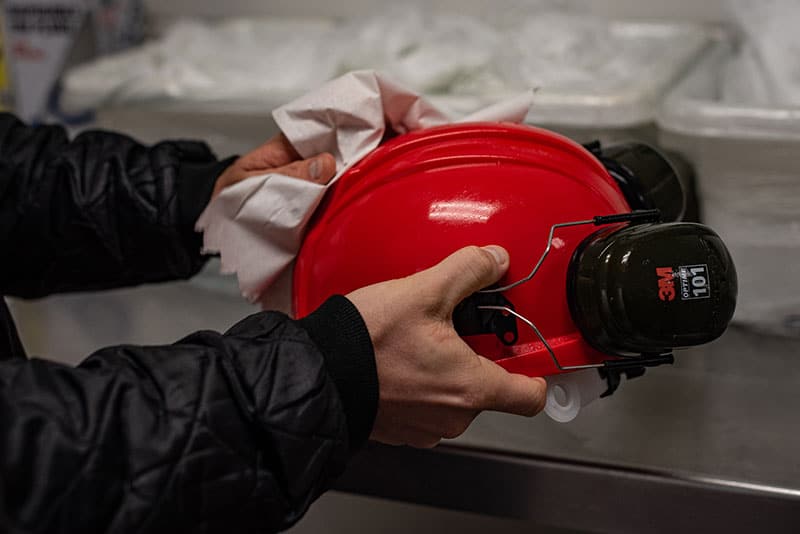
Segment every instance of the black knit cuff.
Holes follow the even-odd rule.
[[[350,450],[355,451],[365,443],[371,433],[377,411],[379,390],[377,370],[373,347],[367,328],[359,311],[347,298],[339,295],[330,298],[315,311],[298,322],[307,331],[324,356],[327,370],[335,383],[344,407],[348,425]]]
[[[195,224],[200,215],[210,201],[213,190],[218,178],[238,157],[234,156],[224,160],[198,163],[185,161],[181,163],[178,176],[177,187],[177,197],[179,212],[179,224],[188,231],[194,231]]]

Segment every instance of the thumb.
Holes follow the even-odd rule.
[[[311,158],[294,162],[271,170],[272,172],[281,174],[320,184],[327,184],[336,173],[336,162],[333,156],[328,153],[323,153]]]
[[[546,381],[542,378],[525,376],[520,374],[510,373],[497,364],[487,359],[481,358],[484,364],[481,368],[485,374],[483,382],[485,389],[484,396],[486,403],[484,409],[497,411],[530,417],[540,412],[544,407],[546,396]]]
[[[434,293],[441,297],[441,302],[447,313],[452,312],[456,305],[471,294],[494,283],[500,279],[507,270],[509,263],[509,257],[507,251],[501,247],[494,245],[483,247],[472,246],[460,249],[449,256],[435,266],[423,272],[427,278]]]

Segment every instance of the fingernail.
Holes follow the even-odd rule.
[[[481,248],[491,253],[494,257],[498,265],[502,266],[509,261],[509,257],[507,252],[501,247],[493,245],[489,245]]]
[[[316,156],[311,162],[309,168],[309,174],[312,179],[316,180],[320,177],[321,171],[321,165],[320,158]]]

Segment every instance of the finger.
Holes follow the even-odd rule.
[[[253,170],[266,169],[283,166],[300,159],[301,157],[282,132],[252,151],[244,156],[246,163],[247,170]]]
[[[485,404],[484,409],[509,413],[524,416],[532,416],[538,413],[544,408],[546,397],[546,381],[542,378],[535,378],[509,372],[490,360],[481,357],[482,364],[481,371],[485,374],[481,382],[485,389],[483,397]]]
[[[390,445],[406,445],[418,448],[431,448],[437,445],[441,440],[441,434],[423,429],[407,424],[398,423],[393,425],[391,429],[385,431],[373,432],[370,437],[371,440]]]
[[[327,184],[335,174],[336,170],[336,163],[334,157],[330,154],[324,153],[314,157],[285,165],[271,170],[271,172],[277,173],[320,184]]]
[[[450,313],[456,305],[469,295],[492,284],[501,278],[508,268],[509,262],[508,253],[501,247],[494,245],[484,247],[473,246],[460,249],[432,268],[422,272],[423,283],[430,283],[431,293],[439,296],[443,309]]]
[[[463,434],[473,421],[479,412],[468,408],[448,406],[425,406],[425,408],[416,412],[413,419],[414,428],[423,432],[440,437],[443,439],[453,439]]]
[[[434,448],[441,442],[441,438],[426,435],[418,439],[413,440],[409,441],[408,445],[415,448],[426,449]]]
[[[412,427],[408,427],[404,428],[399,428],[398,433],[402,436],[401,439],[406,445],[416,448],[432,448],[438,445],[441,441],[442,437],[438,432],[434,432]]]

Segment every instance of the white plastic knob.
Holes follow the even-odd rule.
[[[548,384],[546,403],[544,411],[553,420],[564,423],[573,420],[579,413],[582,408],[598,398],[607,390],[608,384],[600,375],[597,369],[586,369],[584,370],[545,377]]]

